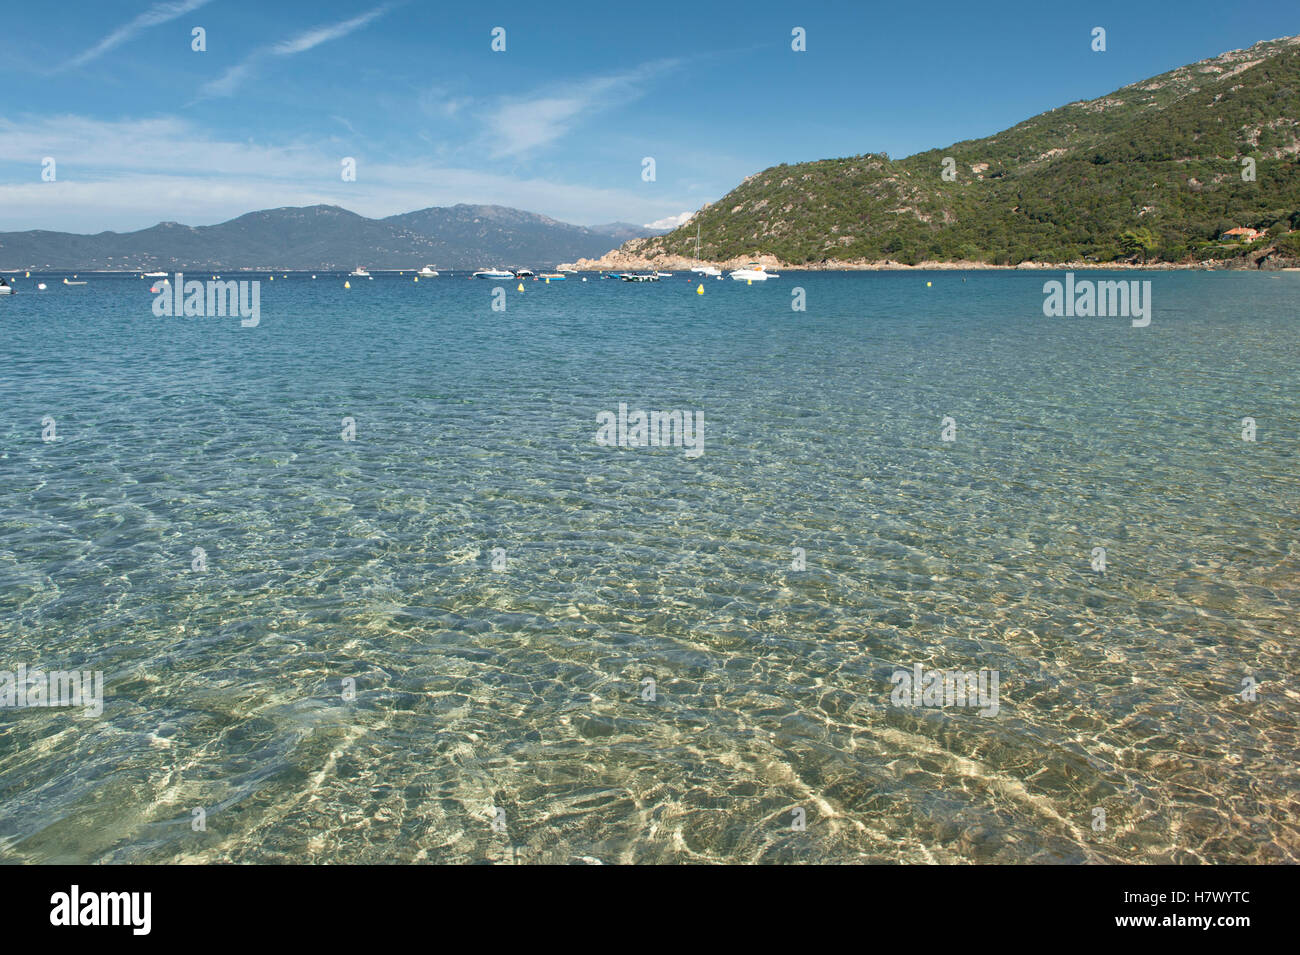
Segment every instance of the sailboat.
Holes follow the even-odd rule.
[[[699,261],[700,237],[700,226],[697,222],[697,236],[696,240],[695,265],[689,270],[693,273],[710,276],[721,276],[720,270],[713,266],[709,265],[700,266]]]

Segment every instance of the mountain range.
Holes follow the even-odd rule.
[[[1300,251],[1300,37],[1287,37],[1232,51],[1135,83],[1093,100],[1072,103],[1032,117],[1000,133],[895,160],[881,153],[771,167],[751,177],[679,228],[661,237],[635,239],[589,266],[679,268],[693,258],[698,227],[702,260],[727,263],[752,259],[801,267],[959,261],[1004,265],[1077,262],[1187,263],[1226,258],[1260,266],[1273,255],[1294,260]],[[1222,241],[1223,234],[1237,227],[1259,230],[1260,238],[1240,243]]]
[[[7,269],[85,269],[157,270],[267,268],[330,270],[357,267],[410,269],[429,264],[448,269],[472,269],[488,266],[547,268],[585,256],[596,256],[635,236],[661,235],[661,231],[620,222],[587,228],[507,207],[461,204],[449,207],[434,207],[374,220],[333,205],[279,208],[253,212],[217,225],[193,227],[169,221],[131,233],[105,232],[93,235],[38,231],[0,233],[0,265]]]

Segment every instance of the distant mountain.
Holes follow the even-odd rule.
[[[598,264],[668,268],[690,260],[699,228],[702,259],[715,262],[767,258],[791,265],[972,260],[1013,265],[1023,262],[1199,261],[1239,257],[1259,266],[1266,259],[1300,256],[1300,69],[1300,36],[1260,43],[1170,71],[1090,101],[1075,102],[1033,117],[1005,131],[897,160],[873,154],[771,167],[751,177],[666,237],[633,240]],[[1219,240],[1233,226],[1264,231],[1264,238],[1240,246]]]
[[[599,256],[626,239],[601,230],[581,227],[504,206],[464,205],[435,207],[374,220],[335,206],[286,207],[250,213],[217,225],[192,227],[168,221],[137,232],[84,235],[43,231],[0,233],[0,267],[7,269],[98,269],[157,270],[267,268],[332,270],[356,267],[411,269],[430,263],[449,270],[493,266],[545,268],[584,257]],[[641,230],[636,235],[651,236],[654,230]]]
[[[607,236],[619,244],[636,238],[657,236],[667,234],[672,229],[659,229],[622,222],[615,222],[601,225],[594,225],[590,227],[591,231]]]

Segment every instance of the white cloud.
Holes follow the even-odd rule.
[[[673,229],[687,222],[694,216],[694,212],[686,211],[677,215],[665,217],[644,225],[645,228],[652,229]]]
[[[232,95],[236,88],[252,75],[259,63],[272,56],[293,56],[330,41],[342,38],[363,27],[392,9],[393,4],[385,4],[353,18],[334,24],[315,27],[279,43],[256,50],[239,63],[229,68],[220,76],[201,87],[200,95],[209,97],[226,96]]]
[[[493,158],[516,157],[535,150],[557,140],[584,118],[608,109],[621,107],[645,94],[652,79],[678,65],[677,60],[663,60],[645,64],[630,71],[547,88],[527,96],[503,100],[485,113],[487,145]]]
[[[541,178],[519,178],[450,163],[373,161],[359,151],[357,182],[341,181],[338,150],[326,140],[273,146],[217,139],[200,125],[176,118],[106,121],[76,116],[0,118],[0,162],[30,167],[30,178],[21,183],[12,176],[0,188],[0,207],[5,210],[3,230],[46,229],[77,232],[128,231],[166,220],[195,225],[216,223],[255,210],[289,205],[334,204],[374,218],[431,206],[464,202],[507,205],[547,215],[567,222],[650,221],[669,208],[689,204],[686,194],[654,198],[639,190],[608,189]],[[43,182],[33,157],[52,156],[57,162],[57,182]]]
[[[158,3],[126,24],[113,31],[95,45],[64,64],[63,69],[77,68],[97,58],[112,49],[126,42],[150,27],[166,23],[203,6],[211,0],[177,0],[177,2]]]
[[[343,37],[362,27],[391,9],[391,4],[386,4],[351,19],[335,24],[314,28],[288,40],[275,45],[270,48],[271,53],[282,56],[293,55],[309,50],[323,43]]]

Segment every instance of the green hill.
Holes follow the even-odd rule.
[[[1013,265],[1023,261],[1193,261],[1228,258],[1276,246],[1282,255],[1300,255],[1300,214],[1300,36],[1261,43],[1171,71],[1090,101],[1073,103],[1033,117],[1001,133],[896,160],[871,154],[768,168],[752,177],[671,234],[627,243],[621,251],[651,259],[694,254],[697,224],[702,235],[700,257],[713,262],[767,254],[794,266],[832,261],[973,261]],[[1220,235],[1237,225],[1271,232],[1248,248],[1219,241]],[[1255,159],[1255,181],[1243,181],[1243,157]],[[955,180],[943,179],[944,158],[955,160]]]

